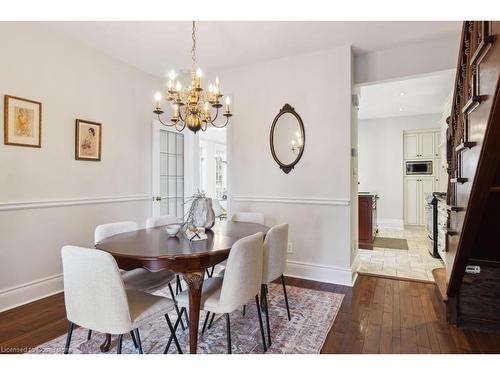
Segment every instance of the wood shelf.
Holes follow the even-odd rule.
[[[454,178],[450,179],[450,183],[464,183],[468,181],[468,178],[460,177],[458,178]]]
[[[490,193],[500,193],[500,186],[491,186],[489,190],[490,190]]]
[[[472,147],[476,146],[477,143],[475,142],[462,142],[462,143],[458,145],[455,149],[458,153],[459,152],[463,151],[467,149],[471,149]]]

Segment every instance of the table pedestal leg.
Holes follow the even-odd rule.
[[[183,275],[189,290],[189,334],[190,354],[196,354],[197,350],[198,334],[199,320],[200,310],[201,292],[205,273],[205,269],[200,271],[187,272]]]
[[[101,344],[100,348],[101,352],[108,352],[110,348],[111,344],[111,336],[110,334],[106,334],[106,336],[105,341]]]

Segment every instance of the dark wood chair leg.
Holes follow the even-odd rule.
[[[183,313],[185,309],[184,306],[181,310],[181,314],[178,317],[173,327],[173,330],[175,333],[178,326],[181,319],[182,313]],[[174,336],[170,335],[170,337],[167,343],[166,347],[164,351],[164,354],[167,354]]]
[[[285,282],[284,275],[281,275],[281,280],[283,288],[284,295],[287,311],[288,319],[290,322],[291,318],[290,312],[288,299],[287,295]]]
[[[165,317],[169,328],[171,333],[171,337],[173,338],[174,342],[179,354],[182,354],[182,350],[179,343],[177,338],[176,335],[174,327],[173,327],[168,315],[169,314],[165,314]]]
[[[68,354],[71,340],[72,334],[74,327],[74,323],[70,322],[68,324],[68,329],[66,342],[64,352],[64,354]]]
[[[268,340],[268,345],[270,346],[272,345],[271,336],[270,322],[269,313],[269,306],[267,297],[266,286],[267,285],[263,284],[261,286],[261,300],[262,298],[261,305],[262,305],[266,320],[266,325]]]
[[[135,337],[134,331],[130,331],[130,334],[135,348],[138,349],[138,346],[137,341]]]
[[[266,346],[264,330],[263,325],[261,312],[259,298],[257,294],[255,297],[256,306],[258,314],[259,323],[261,334],[262,341],[264,352],[268,351],[267,350],[267,346]]]
[[[138,328],[137,328],[133,330],[136,337],[138,348],[138,350],[139,354],[143,354],[143,352],[142,345]]]
[[[243,309],[242,314],[244,317],[246,314],[246,305],[243,305]]]
[[[230,318],[228,313],[225,313],[226,324],[227,344],[227,350],[228,354],[232,354],[231,341],[231,333],[230,322]]]
[[[168,285],[172,300],[175,302],[176,302],[176,301],[175,294],[174,295],[173,289],[170,283],[168,283]],[[178,307],[177,303],[175,304],[175,308],[178,316],[181,316],[180,313],[179,307]],[[182,330],[184,331],[186,328],[183,323],[182,318],[180,322]]]
[[[123,334],[119,334],[121,335],[118,335],[117,352],[117,354],[122,354],[122,348]]]
[[[87,340],[89,341],[91,338],[92,334],[92,330],[89,329],[88,331]]]

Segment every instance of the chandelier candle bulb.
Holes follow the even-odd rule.
[[[161,110],[161,94],[162,93],[158,92],[155,94],[156,106],[156,110]]]
[[[225,112],[228,113],[230,112],[230,104],[231,102],[230,97],[226,97],[225,104]]]

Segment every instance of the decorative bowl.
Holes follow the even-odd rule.
[[[168,224],[170,225],[166,225],[166,230],[169,235],[169,236],[173,237],[176,236],[179,231],[181,227],[181,225],[177,224]]]

